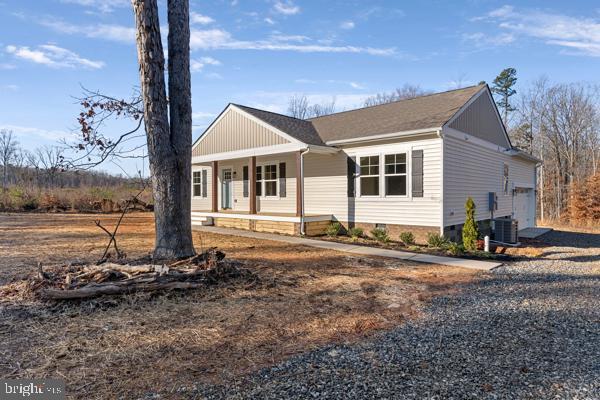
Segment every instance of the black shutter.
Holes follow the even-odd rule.
[[[202,171],[202,197],[207,197],[207,170],[205,169],[203,170]]]
[[[243,166],[243,197],[249,197],[249,167],[247,166]]]
[[[356,197],[355,188],[355,179],[357,175],[357,171],[358,167],[356,163],[356,157],[347,157],[347,190],[348,188],[347,195],[349,197]]]
[[[279,196],[282,197],[286,197],[286,163],[280,163],[279,166]]]
[[[412,197],[423,197],[424,193],[423,192],[423,150],[413,150],[412,153]]]

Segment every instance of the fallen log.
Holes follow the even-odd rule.
[[[105,284],[93,287],[86,286],[82,288],[69,290],[53,289],[46,288],[41,290],[41,298],[49,300],[66,300],[90,298],[97,297],[103,295],[114,295],[163,290],[186,289],[205,287],[205,283],[193,282],[175,282],[151,283],[140,283],[133,285]]]

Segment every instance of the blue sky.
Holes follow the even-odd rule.
[[[544,74],[556,82],[583,81],[600,84],[600,4],[592,1],[525,1],[513,2],[480,0],[452,1],[342,1],[226,0],[204,1],[191,0],[192,52],[192,84],[195,139],[229,101],[285,113],[289,97],[294,94],[306,94],[312,102],[330,101],[334,96],[339,109],[359,107],[366,96],[410,83],[436,92],[493,79],[499,71],[508,66],[517,68],[520,88]],[[12,128],[23,146],[29,149],[53,143],[72,134],[79,108],[74,97],[81,95],[80,85],[119,97],[128,97],[138,80],[133,18],[130,0],[0,0],[0,128]],[[133,173],[141,164],[130,160],[121,167]],[[166,24],[166,1],[159,0],[162,16],[161,24]],[[120,173],[119,166],[108,164],[101,169]],[[124,128],[124,122],[111,128]]]

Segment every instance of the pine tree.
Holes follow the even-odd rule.
[[[477,224],[475,220],[475,204],[472,198],[470,196],[465,203],[466,218],[465,222],[463,226],[462,235],[463,244],[466,250],[477,250],[477,240],[479,237],[479,233]]]
[[[516,73],[516,69],[512,68],[506,68],[494,79],[492,89],[491,87],[492,92],[500,97],[496,102],[498,106],[503,112],[503,120],[506,125],[508,122],[508,114],[516,109],[510,103],[510,97],[516,94],[516,90],[513,88],[517,81]]]

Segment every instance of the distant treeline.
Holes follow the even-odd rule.
[[[86,171],[64,170],[62,166],[62,150],[58,147],[45,147],[29,152],[20,148],[11,131],[0,131],[0,164],[2,175],[2,188],[0,192],[0,211],[77,211],[82,212],[107,211],[107,204],[114,204],[113,210],[118,210],[118,204],[138,193],[142,186],[141,180],[90,170]],[[151,202],[151,190],[147,189],[139,198],[146,203]]]

